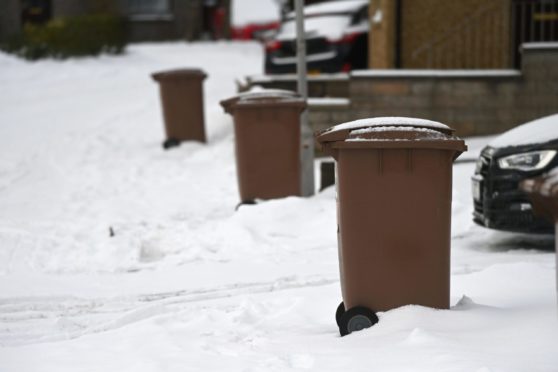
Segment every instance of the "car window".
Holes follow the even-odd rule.
[[[326,16],[317,16],[305,18],[305,33],[318,37],[325,37],[331,39],[338,39],[342,37],[345,30],[350,24],[351,20],[351,17],[347,15],[330,15]],[[296,38],[296,25],[295,20],[288,20],[282,24],[277,36],[277,39],[281,40],[288,39],[292,39]]]
[[[351,21],[351,25],[357,25],[362,22],[367,22],[368,20],[368,9],[367,7],[363,7],[357,12],[353,15]]]

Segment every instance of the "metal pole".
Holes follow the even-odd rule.
[[[301,192],[302,196],[310,196],[314,194],[314,138],[313,133],[308,121],[308,111],[306,108],[301,115],[301,149],[300,153],[301,175]],[[298,92],[305,100],[308,98],[307,77],[306,52],[306,45],[304,27],[303,6],[304,0],[295,0],[296,25],[297,37],[297,62],[298,84]]]

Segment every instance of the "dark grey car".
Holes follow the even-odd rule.
[[[545,173],[558,165],[558,113],[524,124],[509,131],[498,137],[483,149],[477,163],[475,173],[472,179],[474,206],[474,221],[478,224],[489,228],[514,232],[541,233],[553,233],[555,227],[544,219],[537,217],[533,214],[531,204],[526,194],[519,190],[519,182],[526,178],[531,178]]]

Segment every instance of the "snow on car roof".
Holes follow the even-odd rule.
[[[351,14],[368,4],[368,0],[345,0],[341,1],[331,1],[307,6],[304,8],[305,22],[305,31],[308,38],[319,36],[334,40],[340,39],[346,32],[368,32],[368,25],[366,20],[353,27],[350,26],[351,20]],[[282,22],[281,27],[276,37],[277,40],[288,40],[296,38],[295,12],[290,12],[286,21]]]
[[[278,22],[280,18],[280,12],[279,3],[274,0],[232,0],[231,9],[233,26],[245,26],[251,24],[262,24],[274,22]]]
[[[489,146],[497,148],[511,146],[517,146],[542,143],[555,139],[558,139],[558,114],[554,114],[552,115],[537,119],[514,128],[497,137],[489,143]]]
[[[312,16],[324,14],[347,13],[351,13],[368,4],[370,2],[367,0],[343,0],[339,1],[329,1],[327,2],[309,5],[304,7],[304,16]],[[290,18],[294,18],[296,13],[292,12],[287,16]]]
[[[328,15],[317,17],[312,17],[305,20],[305,31],[307,37],[311,37],[319,36],[334,40],[341,38],[348,27],[350,23],[350,16]],[[279,32],[276,37],[277,40],[290,40],[296,38],[296,25],[294,19],[283,23]]]

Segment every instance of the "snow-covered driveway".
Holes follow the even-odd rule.
[[[0,372],[50,371],[281,371],[296,370],[337,371],[395,371],[558,372],[558,323],[552,238],[510,235],[482,229],[471,224],[470,176],[475,164],[465,163],[455,165],[452,244],[452,310],[446,311],[410,306],[383,313],[378,326],[340,339],[333,315],[340,299],[335,229],[335,197],[333,188],[311,198],[288,198],[233,210],[238,200],[231,123],[217,103],[235,93],[235,78],[262,72],[261,46],[252,43],[134,44],[126,56],[28,63],[0,53]],[[201,67],[210,75],[204,84],[209,145],[187,144],[166,153],[160,148],[163,134],[157,85],[148,77],[151,72],[174,67]],[[472,141],[477,148],[487,140],[482,138]]]

